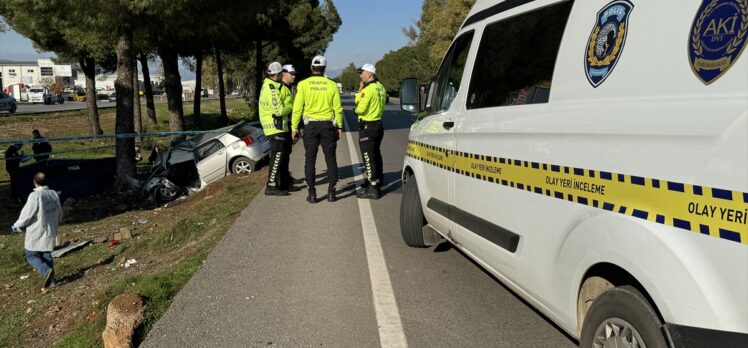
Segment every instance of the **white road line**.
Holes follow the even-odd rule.
[[[378,233],[376,227],[370,201],[363,199],[357,199],[360,213],[371,284],[381,347],[408,347],[387,268]],[[358,182],[363,176],[359,167],[358,149],[354,145],[349,125],[344,117],[345,126],[348,131],[347,138],[351,161],[354,172],[354,179],[357,183],[356,190],[360,189]]]

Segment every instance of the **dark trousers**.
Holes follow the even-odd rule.
[[[9,188],[10,198],[15,201],[19,200],[18,199],[18,196],[16,192],[16,188],[15,187],[13,178],[14,174],[14,170],[8,170],[9,182],[10,183]]]
[[[305,132],[303,140],[306,153],[305,156],[305,175],[307,184],[310,189],[315,187],[316,175],[316,170],[315,166],[319,146],[321,146],[324,153],[327,166],[328,176],[328,190],[334,189],[338,179],[338,168],[336,159],[337,135],[337,129],[331,122],[321,121],[313,121],[304,126]]]
[[[291,184],[289,180],[290,176],[289,171],[289,158],[291,151],[292,142],[290,132],[284,132],[269,136],[271,148],[269,160],[269,172],[267,185],[270,187],[276,187],[282,189],[287,189]]]
[[[359,143],[366,171],[366,179],[373,185],[383,185],[383,165],[381,153],[381,144],[383,139],[384,131],[383,126],[381,121],[375,121],[369,122],[363,121],[359,121]]]

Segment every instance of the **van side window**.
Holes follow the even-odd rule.
[[[433,91],[428,108],[429,113],[434,113],[449,109],[460,87],[462,76],[467,60],[470,45],[475,32],[471,31],[462,35],[455,41],[445,57],[443,62],[432,84]]]
[[[555,63],[566,24],[574,1],[568,1],[523,14],[487,25],[482,36],[475,63],[468,94],[467,107],[469,109],[526,104],[547,103],[549,99]]]

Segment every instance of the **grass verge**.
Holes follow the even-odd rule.
[[[146,203],[137,195],[112,192],[69,202],[70,212],[57,232],[62,242],[92,240],[96,242],[54,261],[59,285],[47,294],[40,294],[41,279],[25,261],[23,253],[23,235],[8,235],[10,227],[23,206],[7,201],[9,186],[4,169],[0,174],[0,347],[102,347],[101,334],[105,325],[106,307],[111,299],[126,290],[143,296],[145,305],[145,324],[137,339],[142,338],[167,309],[176,294],[200,267],[213,248],[264,184],[267,172],[261,171],[246,177],[231,176],[174,205],[163,207]],[[43,115],[0,117],[0,139],[25,138],[32,129],[39,129],[48,137],[87,134],[87,121],[84,111]],[[227,100],[229,117],[232,122],[254,119],[254,114],[241,99]],[[203,119],[207,129],[217,125],[218,102],[210,101],[203,104]],[[120,228],[128,228],[134,236],[111,249],[101,240],[109,237]],[[114,125],[114,113],[102,113],[102,126],[110,134]],[[168,128],[165,105],[159,105],[159,127]],[[103,151],[99,153],[83,152],[79,155],[65,157],[85,157],[112,156],[111,152]],[[89,144],[58,143],[54,149],[79,148]],[[123,263],[131,258],[137,261],[136,265],[125,268]],[[188,129],[195,129],[190,126],[191,114],[187,113]],[[20,276],[31,276],[24,280]]]

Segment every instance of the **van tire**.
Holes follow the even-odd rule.
[[[613,320],[622,320],[629,324],[639,336],[647,348],[668,348],[661,330],[662,323],[650,304],[640,292],[631,286],[621,286],[606,291],[595,299],[585,317],[581,332],[580,347],[585,348],[595,347],[596,332],[605,330],[602,325]]]
[[[11,113],[15,113],[17,109],[17,105],[14,103],[12,103],[9,112]]]
[[[256,168],[256,163],[250,159],[244,156],[240,156],[231,161],[231,172],[236,175],[248,175],[255,172]]]
[[[424,216],[418,188],[415,176],[411,176],[405,185],[403,195],[401,200],[400,215],[400,224],[401,234],[405,244],[411,247],[423,248],[430,246],[424,240],[423,227],[427,224]]]

